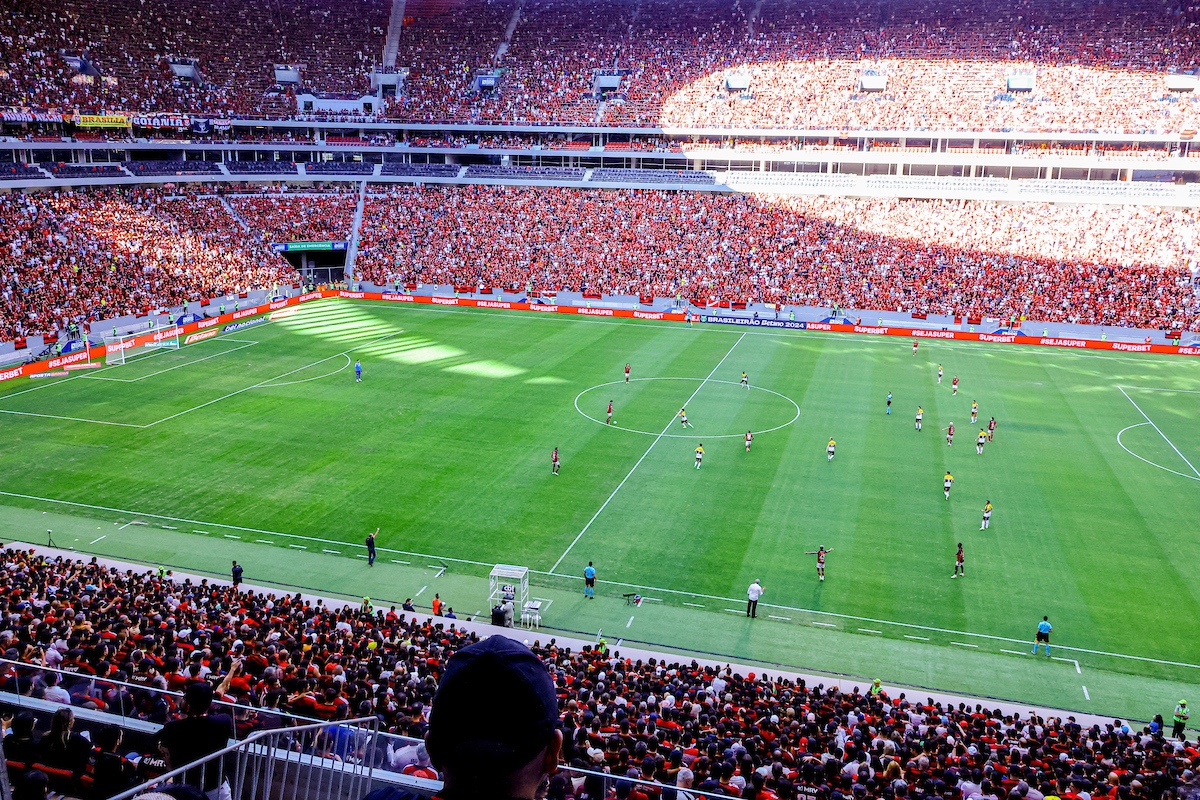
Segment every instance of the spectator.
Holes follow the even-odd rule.
[[[172,769],[200,760],[227,747],[234,734],[233,721],[223,713],[209,714],[214,695],[212,686],[206,682],[196,682],[186,688],[184,699],[186,714],[185,718],[168,722],[158,734],[158,740],[168,759],[168,764]],[[230,789],[222,762],[218,760],[184,774],[181,782],[198,787],[205,791],[210,800],[230,800]]]
[[[506,637],[496,635],[462,650],[450,659],[434,699],[426,741],[433,766],[444,774],[445,787],[442,796],[446,799],[491,797],[535,800],[543,781],[556,770],[563,737],[558,727],[558,705],[554,683],[543,664],[528,648]]]

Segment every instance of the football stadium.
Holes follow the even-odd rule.
[[[1140,0],[959,5],[945,0],[301,0],[288,6],[232,0],[10,0],[0,20],[0,720],[0,800],[466,800],[1194,800],[1200,796],[1200,748],[1188,701],[1200,702],[1200,196],[1200,7]]]

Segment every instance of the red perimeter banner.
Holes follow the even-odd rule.
[[[185,344],[199,341],[201,337],[189,338],[190,334],[314,300],[329,298],[495,309],[590,316],[684,322],[684,313],[558,305],[391,293],[321,290],[146,334],[119,344],[79,351],[50,359],[0,370],[0,382],[61,369],[67,365],[102,357],[109,349],[138,347],[178,335],[186,337]],[[1076,338],[1060,338],[980,333],[912,328],[863,326],[837,323],[793,323],[804,330],[905,337],[916,339],[946,339],[1008,345],[1040,346],[1188,356],[1200,356],[1200,347],[1114,342]],[[745,319],[744,324],[754,326],[754,320]],[[699,322],[701,314],[692,316]]]

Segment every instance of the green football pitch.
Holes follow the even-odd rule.
[[[1166,711],[1200,684],[1200,364],[1187,359],[925,341],[914,357],[910,340],[322,300],[282,319],[67,377],[0,385],[0,530],[5,538],[44,545],[47,528],[61,547],[208,574],[225,574],[231,557],[243,562],[250,582],[427,605],[436,591],[463,616],[487,612],[487,572],[495,563],[526,565],[550,630],[774,667],[882,678],[888,684],[953,691],[1141,719]],[[1034,628],[1045,614],[1054,625],[1052,658],[1029,655]],[[745,587],[757,577],[766,589],[756,621],[745,618]],[[581,572],[590,559],[600,572],[597,600],[583,599]],[[380,563],[368,570],[362,539],[379,527]],[[996,439],[977,455],[975,435],[994,415]],[[826,581],[817,581],[813,550],[830,547]],[[956,543],[966,547],[966,576],[951,580]],[[989,499],[995,509],[990,529],[980,531],[981,509]],[[946,470],[956,478],[948,501],[941,490]],[[924,431],[913,429],[917,405],[925,407]],[[561,475],[551,475],[550,453],[561,453]],[[953,421],[958,434],[950,447],[942,430]],[[980,403],[979,425],[969,422],[972,399]],[[693,451],[703,443],[703,467],[695,470]],[[631,607],[622,595],[637,592],[646,600]],[[686,404],[689,429],[676,416]]]

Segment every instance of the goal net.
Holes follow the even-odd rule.
[[[154,336],[156,328],[148,325],[141,325],[130,329],[115,329],[104,335],[105,349],[105,364],[110,365],[122,365],[139,356],[165,349],[179,349],[179,330],[177,325],[163,331],[162,337]]]

